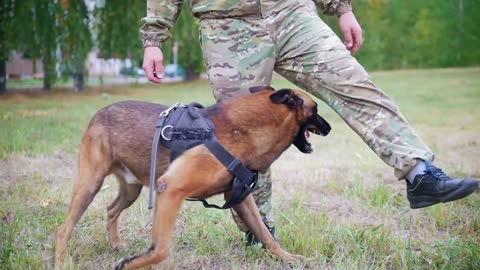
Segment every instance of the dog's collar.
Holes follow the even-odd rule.
[[[220,143],[214,135],[214,127],[213,122],[204,114],[203,105],[196,103],[186,105],[181,103],[177,103],[159,114],[159,118],[156,125],[156,129],[152,144],[151,162],[149,190],[149,198],[148,209],[153,208],[153,194],[155,179],[156,161],[159,141],[163,145],[171,150],[171,161],[175,159],[185,151],[197,145],[204,144],[215,157],[226,167],[228,172],[234,175],[231,193],[231,198],[221,207],[213,204],[209,204],[206,200],[198,199],[206,208],[227,209],[241,202],[252,192],[257,180],[257,173],[252,171],[247,168],[237,159],[230,154]]]

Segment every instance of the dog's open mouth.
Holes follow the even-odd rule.
[[[318,129],[311,125],[305,124],[300,129],[298,133],[293,142],[293,143],[301,152],[306,153],[311,153],[313,152],[313,148],[310,141],[310,132],[316,134],[321,135],[321,134]]]
[[[313,153],[313,148],[310,141],[310,133],[313,133],[317,135],[326,136],[330,132],[331,128],[329,124],[324,119],[319,116],[313,118],[308,120],[305,124],[301,126],[299,131],[293,142],[293,143],[301,152],[306,153]]]
[[[322,135],[324,136],[325,134],[319,130],[316,126],[309,124],[311,125],[307,125],[306,129],[306,133],[307,132],[313,133],[318,135]]]

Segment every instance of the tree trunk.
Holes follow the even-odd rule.
[[[6,61],[4,60],[0,60],[0,95],[2,95],[6,94],[7,90],[6,85],[7,78],[6,80]]]
[[[52,83],[51,78],[48,77],[51,76],[46,73],[48,72],[45,72],[43,80],[43,90],[48,91],[50,91],[52,87]]]
[[[185,80],[187,81],[191,81],[197,79],[199,75],[191,68],[186,68],[185,73]]]
[[[43,90],[48,91],[50,91],[52,87],[52,83],[54,74],[53,74],[52,70],[52,66],[48,63],[48,59],[47,61],[48,56],[49,55],[45,54],[42,59],[43,65],[43,70],[44,74],[43,79]]]
[[[73,74],[74,84],[74,88],[75,92],[77,92],[81,91],[85,88],[84,71],[82,64],[76,64],[75,69],[74,76]]]

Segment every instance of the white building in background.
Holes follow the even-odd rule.
[[[123,60],[115,58],[108,59],[98,58],[99,52],[98,50],[92,50],[88,55],[85,64],[89,77],[112,77],[120,75],[120,70],[125,67],[129,68],[133,65],[130,59]],[[38,78],[39,79],[43,78],[43,71],[42,60],[38,58],[35,62],[21,54],[23,53],[13,52],[10,57],[6,65],[7,74],[7,78],[14,79]]]
[[[116,76],[120,74],[120,69],[124,67],[130,68],[133,65],[129,59],[123,60],[114,58],[108,59],[98,58],[99,52],[98,50],[93,50],[88,54],[86,62],[86,68],[88,72],[89,76],[97,77],[110,76]]]
[[[12,79],[37,78],[43,78],[43,67],[41,59],[36,60],[35,62],[28,58],[24,57],[24,53],[15,52],[14,50],[11,54],[9,59],[6,64],[6,68],[7,78]]]

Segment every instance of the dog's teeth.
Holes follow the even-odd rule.
[[[310,132],[308,131],[305,132],[305,137],[307,142],[310,143]]]

